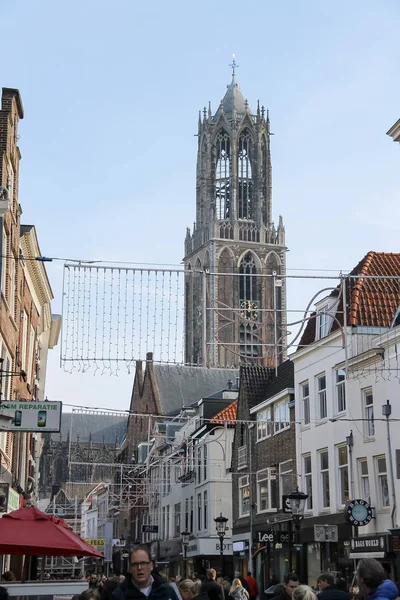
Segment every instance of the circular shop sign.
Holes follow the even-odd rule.
[[[347,520],[354,526],[358,527],[367,525],[372,519],[372,509],[369,503],[362,499],[356,499],[349,502],[348,503],[345,510],[346,512]]]

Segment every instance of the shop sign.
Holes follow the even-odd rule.
[[[7,431],[42,432],[59,432],[61,425],[62,403],[59,401],[32,402],[26,401],[7,401],[0,404],[0,415],[11,418],[5,427]]]
[[[319,543],[324,542],[338,542],[338,525],[314,525],[314,541]]]
[[[282,512],[287,513],[292,513],[290,501],[289,500],[288,495],[283,495],[282,498]]]
[[[8,512],[11,512],[20,508],[20,494],[10,487],[9,486],[8,495],[8,504],[7,508]]]
[[[390,546],[390,542],[391,536],[385,535],[376,535],[374,536],[365,536],[356,538],[352,538],[350,544],[351,548],[351,552],[373,553],[378,552],[388,552],[391,550]]]
[[[166,558],[174,556],[179,556],[182,552],[182,545],[180,541],[168,541],[164,542],[159,542],[159,558]]]
[[[347,520],[355,527],[359,527],[367,525],[372,519],[372,509],[369,503],[362,499],[356,499],[347,503],[345,510]]]
[[[85,542],[91,546],[93,546],[97,548],[101,548],[103,549],[105,545],[105,538],[92,538],[88,539],[85,539]]]
[[[187,556],[206,555],[213,555],[215,556],[220,554],[220,545],[219,541],[214,538],[208,539],[203,538],[199,538],[190,542],[187,548]],[[232,542],[227,540],[223,544],[223,550],[224,554],[228,555],[232,555]]]
[[[143,524],[142,527],[142,533],[158,533],[158,525]]]
[[[274,531],[268,530],[270,531],[263,532],[257,531],[257,537],[256,542],[263,544],[289,544],[289,533],[286,531]]]

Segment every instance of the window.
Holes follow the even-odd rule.
[[[217,134],[216,141],[216,159],[217,157],[215,176],[215,185],[216,215],[219,220],[229,219],[230,215],[230,145],[229,134],[222,130]]]
[[[327,417],[327,410],[326,387],[326,375],[324,374],[316,377],[317,383],[317,413],[319,419],[323,419]]]
[[[165,533],[166,529],[165,524],[166,526],[165,519],[165,507],[166,506],[162,507],[162,524],[161,539],[166,539]]]
[[[302,409],[302,413],[304,422],[304,426],[310,424],[310,409],[309,386],[309,381],[300,384],[301,391]]]
[[[15,320],[15,298],[16,276],[16,272],[17,266],[16,261],[13,254],[11,252],[10,267],[10,289],[9,304],[10,316]],[[27,318],[25,310],[23,315],[26,315],[26,320]],[[25,342],[26,344],[26,339]]]
[[[318,311],[317,324],[317,339],[321,339],[329,334],[330,327],[331,323],[331,317],[327,311],[329,306],[325,306]]]
[[[170,533],[170,505],[166,506],[166,539],[169,539]]]
[[[178,503],[174,505],[174,536],[176,537],[180,535],[181,527],[181,503]]]
[[[189,498],[186,498],[185,503],[185,530],[188,531],[189,529]],[[190,531],[192,531],[191,529]]]
[[[343,505],[348,501],[350,497],[349,490],[349,480],[348,457],[348,450],[347,445],[337,447],[338,454],[339,488],[339,503]]]
[[[204,469],[203,467],[204,480],[208,479],[207,478],[207,465],[208,453],[207,444],[205,443],[203,447],[203,461]]]
[[[207,491],[204,491],[204,529],[206,530],[208,526],[208,496]]]
[[[312,485],[312,470],[311,455],[305,455],[303,458],[304,470],[305,492],[308,496],[306,503],[306,510],[312,510],[313,506]]]
[[[271,416],[271,407],[269,407],[264,410],[257,413],[257,441],[270,437],[272,433]]]
[[[259,270],[259,259],[249,250],[242,259],[239,266],[239,271],[240,275],[239,279],[240,317],[239,323],[240,353],[245,363],[247,358],[250,362],[261,354],[261,348],[259,335],[260,325],[261,292],[260,281],[257,273]]]
[[[294,490],[293,479],[293,465],[292,460],[288,460],[279,464],[280,495],[281,498],[284,495],[290,494]]]
[[[194,531],[194,503],[193,496],[191,496],[190,499],[190,526],[189,531],[192,532]]]
[[[202,477],[202,461],[201,450],[202,452],[201,446],[198,446],[197,449],[197,457],[198,465],[197,463],[198,475],[198,483],[201,483]]]
[[[320,460],[320,476],[322,499],[322,508],[330,508],[330,499],[329,476],[329,463],[328,450],[321,451],[319,456]]]
[[[286,429],[290,427],[290,420],[289,399],[279,402],[274,405],[274,428],[275,434],[282,430]]]
[[[390,505],[389,493],[387,472],[386,463],[386,458],[384,456],[375,458],[376,462],[377,484],[379,507],[386,507]]]
[[[239,219],[252,219],[252,192],[253,194],[252,179],[251,150],[251,136],[249,130],[245,130],[240,135],[239,139],[238,156],[238,185]]]
[[[245,476],[239,478],[239,516],[241,517],[245,516],[250,515],[250,496],[249,477]]]
[[[8,244],[8,237],[6,232],[4,228],[3,230],[3,234],[2,257],[2,262],[1,285],[1,290],[3,294],[4,297],[6,297],[6,274],[7,266],[8,258],[7,260]]]
[[[197,501],[198,507],[197,505],[198,517],[198,524],[197,522],[198,527],[198,531],[200,531],[202,528],[202,507],[201,494],[198,494],[197,497]]]
[[[337,404],[336,409],[338,413],[346,411],[346,406],[345,383],[346,375],[344,369],[337,369],[335,374],[336,384],[336,398]]]
[[[368,463],[367,459],[359,459],[359,466],[360,488],[360,497],[370,503],[371,498],[370,493],[370,488],[368,468]]]
[[[374,437],[375,431],[374,419],[373,400],[373,396],[372,389],[363,390],[364,419],[365,429],[365,433],[366,437]]]
[[[257,472],[257,512],[275,511],[278,506],[276,478],[276,468],[270,467]]]
[[[247,446],[242,446],[238,448],[238,469],[246,468],[247,464]]]
[[[12,380],[10,375],[5,374],[7,375],[3,375],[2,382],[2,387],[1,391],[3,400],[11,400],[11,394],[10,385]],[[6,373],[12,371],[12,361],[11,357],[8,353],[5,345],[3,342],[1,353],[1,357],[3,360],[3,369]]]
[[[8,166],[8,177],[7,186],[9,194],[9,204],[12,209],[14,198],[14,172],[11,163],[9,163]]]

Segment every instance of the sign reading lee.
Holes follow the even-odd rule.
[[[0,415],[9,416],[10,420],[3,428],[10,431],[39,432],[44,431],[47,432],[59,432],[61,425],[62,402],[58,401],[47,401],[43,402],[27,401],[5,401],[0,404]]]

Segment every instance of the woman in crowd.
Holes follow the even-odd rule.
[[[230,600],[249,600],[249,595],[247,591],[242,585],[242,584],[239,578],[235,578],[232,583],[230,590],[229,596]]]
[[[294,589],[292,597],[293,600],[317,600],[317,596],[316,595],[311,588],[307,585],[299,585]]]
[[[183,600],[192,600],[196,597],[196,600],[209,600],[207,593],[199,593],[200,587],[199,582],[194,582],[189,579],[185,579],[180,582],[178,588],[180,594]]]

